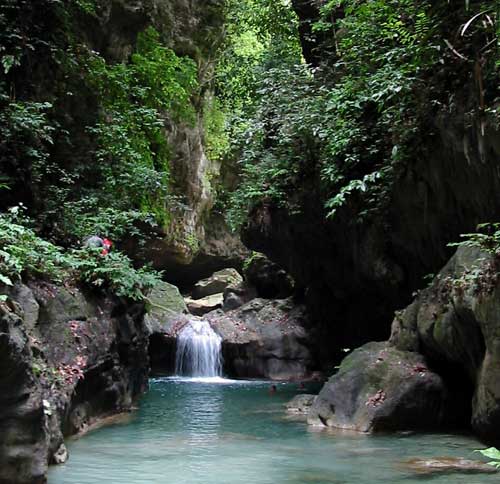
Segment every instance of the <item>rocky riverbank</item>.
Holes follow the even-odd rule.
[[[143,322],[143,305],[130,305],[115,297],[93,294],[76,287],[62,287],[42,282],[32,282],[27,285],[18,284],[8,291],[9,299],[0,304],[0,465],[2,469],[0,482],[7,484],[35,484],[44,482],[48,464],[61,464],[68,458],[63,438],[85,431],[99,420],[114,414],[131,410],[137,397],[147,388],[149,368],[148,351],[148,333]]]
[[[405,310],[396,314],[390,340],[385,343],[370,343],[356,350],[343,361],[338,372],[326,384],[312,407],[309,417],[310,423],[362,431],[403,430],[411,428],[436,430],[445,426],[459,428],[471,427],[483,440],[498,444],[498,426],[500,422],[499,350],[500,332],[500,284],[498,276],[498,258],[474,248],[463,247],[459,249],[427,289],[420,292],[413,303]]]

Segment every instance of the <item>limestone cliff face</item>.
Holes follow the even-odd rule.
[[[498,444],[498,426],[500,422],[500,381],[499,377],[500,357],[499,345],[500,337],[500,291],[498,261],[496,257],[474,248],[460,248],[427,289],[421,292],[413,303],[404,311],[395,316],[390,343],[398,349],[408,352],[417,352],[424,355],[432,366],[448,380],[461,388],[462,399],[456,400],[454,405],[461,405],[468,410],[471,427],[483,438]]]
[[[500,208],[498,159],[500,152],[499,132],[482,119],[470,120],[470,113],[477,111],[479,93],[470,67],[452,63],[434,71],[433,78],[452,74],[463,82],[454,84],[443,96],[450,96],[455,100],[452,107],[435,112],[425,121],[426,129],[414,150],[414,155],[397,169],[394,180],[379,197],[384,199],[381,208],[367,217],[362,215],[368,206],[354,196],[329,221],[326,217],[319,162],[313,166],[294,193],[289,194],[289,205],[295,208],[292,212],[264,201],[252,210],[242,238],[248,247],[264,253],[287,270],[304,290],[317,325],[323,329],[326,344],[325,357],[332,355],[332,348],[353,347],[370,340],[388,338],[393,311],[410,303],[412,292],[424,285],[423,277],[440,269],[452,254],[447,243],[459,240],[460,233],[473,232],[478,223],[496,220]],[[322,39],[308,35],[312,21],[317,20],[319,2],[311,0],[295,0],[293,4],[301,20],[304,54],[313,65],[323,59],[327,67],[333,53],[322,51]],[[437,82],[438,89],[448,89]],[[494,92],[495,85],[488,88]]]
[[[0,482],[8,484],[36,484],[45,482],[48,463],[63,463],[68,456],[63,442],[65,437],[86,431],[99,420],[117,413],[130,410],[137,397],[147,388],[149,368],[148,347],[149,332],[144,324],[142,306],[126,306],[118,299],[86,293],[77,288],[60,287],[40,282],[34,282],[29,285],[18,284],[9,291],[9,302],[0,304],[0,467]]]
[[[224,38],[224,0],[209,0],[201,2],[192,0],[92,0],[96,10],[91,13],[70,5],[77,2],[47,2],[46,7],[35,8],[27,2],[13,2],[12,10],[18,15],[28,12],[25,29],[35,32],[37,60],[29,58],[7,78],[3,71],[0,76],[21,101],[48,103],[52,106],[48,115],[54,123],[53,140],[45,162],[58,173],[63,170],[75,177],[69,195],[51,196],[64,190],[64,181],[46,178],[38,182],[30,159],[7,151],[15,160],[7,173],[13,183],[12,190],[1,190],[0,205],[4,208],[21,202],[28,206],[33,216],[42,215],[43,229],[57,237],[72,237],[71,229],[54,227],[53,220],[44,220],[48,212],[60,213],[61,200],[80,201],[94,190],[101,190],[102,177],[101,164],[109,158],[97,156],[99,135],[92,130],[102,118],[106,94],[99,93],[93,84],[93,69],[87,66],[88,51],[97,52],[109,66],[128,62],[136,49],[138,36],[151,26],[158,32],[161,44],[172,48],[178,56],[191,58],[196,63],[198,86],[190,99],[194,112],[193,117],[189,105],[189,121],[183,121],[169,112],[158,113],[163,123],[162,135],[168,142],[161,148],[167,151],[169,179],[165,200],[157,200],[160,227],[139,253],[137,241],[129,239],[126,249],[135,258],[153,262],[160,270],[173,265],[181,269],[192,261],[198,253],[212,257],[210,237],[206,232],[211,230],[210,213],[214,200],[213,182],[218,180],[220,163],[207,157],[205,151],[205,119],[213,98],[213,83],[214,65]],[[122,204],[127,208],[138,209],[142,202],[139,198]],[[99,208],[106,206],[106,194],[99,193]],[[84,200],[84,211],[97,210]],[[13,17],[8,25],[15,26],[21,19]],[[110,156],[118,164],[121,160],[119,154]],[[46,15],[39,15],[42,8],[48,9]],[[227,250],[222,256],[227,258]]]
[[[103,8],[99,10],[98,25],[94,25],[86,34],[89,45],[110,60],[123,61],[132,53],[138,33],[152,24],[161,36],[178,55],[188,56],[195,60],[198,68],[199,94],[193,101],[196,113],[195,123],[191,124],[166,119],[165,134],[172,151],[172,157],[170,165],[171,179],[169,209],[171,220],[168,226],[162,228],[158,239],[147,244],[143,256],[160,269],[173,265],[181,267],[190,263],[202,248],[206,238],[206,223],[214,201],[211,180],[216,179],[220,169],[220,163],[207,158],[204,147],[205,139],[203,111],[211,97],[212,81],[215,60],[224,37],[223,0],[212,0],[201,2],[190,0],[178,0],[166,2],[158,0],[116,0],[103,3]]]

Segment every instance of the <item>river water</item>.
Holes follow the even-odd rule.
[[[483,446],[467,436],[400,434],[385,436],[340,435],[307,427],[304,423],[286,417],[283,404],[300,391],[296,384],[277,384],[277,393],[269,393],[269,382],[243,382],[213,379],[209,382],[199,379],[164,378],[151,380],[151,389],[142,399],[139,409],[127,424],[117,424],[96,430],[81,438],[69,442],[70,460],[63,466],[52,468],[49,474],[49,484],[348,484],[413,484],[425,482],[436,484],[499,484],[499,475],[444,475],[436,477],[418,476],[406,470],[401,463],[409,459],[442,456],[476,459],[480,457],[472,451]]]

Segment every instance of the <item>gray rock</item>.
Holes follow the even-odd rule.
[[[202,316],[222,307],[224,299],[223,293],[221,293],[210,295],[200,299],[195,300],[190,298],[185,299],[189,312],[194,315],[198,316]]]
[[[324,386],[314,403],[309,413],[308,422],[314,425],[323,425],[336,428],[363,432],[414,429],[434,429],[453,419],[453,412],[450,406],[452,402],[447,390],[441,378],[430,370],[424,358],[418,354],[400,351],[384,343],[369,343],[355,351],[343,361],[338,372]]]
[[[131,408],[136,398],[147,388],[149,369],[148,347],[149,335],[143,322],[143,305],[129,305],[118,299],[94,294],[86,294],[77,288],[60,287],[44,282],[31,281],[30,288],[39,306],[39,320],[34,321],[35,311],[23,311],[22,306],[35,308],[25,287],[18,291],[20,300],[11,299],[7,304],[0,304],[0,469],[0,484],[37,484],[46,482],[47,462],[56,463],[64,461],[67,457],[64,445],[62,428],[66,436],[80,432],[102,418]],[[29,325],[24,323],[23,316],[28,316]]]
[[[16,302],[21,308],[23,312],[22,316],[25,327],[30,330],[34,329],[39,317],[39,305],[33,293],[29,287],[23,284],[17,284],[8,291],[9,296],[16,301]]]
[[[401,463],[401,467],[418,475],[430,476],[436,474],[451,474],[455,473],[466,474],[493,474],[499,472],[496,468],[479,461],[474,461],[461,458],[443,457],[438,457],[431,459],[414,459]]]
[[[498,276],[498,260],[473,248],[460,248],[427,289],[420,292],[415,301],[394,319],[390,341],[397,349],[419,351],[440,364],[436,365],[436,371],[444,370],[445,375],[449,367],[454,368],[455,375],[460,375],[462,396],[454,401],[454,408],[461,406],[467,413],[472,404],[471,422],[473,427],[484,439],[499,442],[498,429],[500,425],[500,321],[500,280]]]
[[[265,378],[281,380],[301,379],[307,377],[314,366],[314,360],[311,350],[312,344],[307,331],[307,318],[304,307],[295,305],[291,300],[273,300],[255,299],[240,307],[229,312],[215,311],[206,315],[212,326],[223,338],[223,354],[226,371],[232,376],[247,378]]]
[[[67,449],[64,443],[62,443],[59,448],[53,455],[52,459],[54,464],[59,465],[63,464],[68,460],[69,456]]]
[[[289,297],[293,294],[294,286],[294,281],[282,268],[268,259],[264,254],[254,253],[249,260],[244,270],[245,278],[247,282],[255,287],[259,297],[270,299],[281,299]]]
[[[317,397],[316,395],[306,394],[300,394],[302,395],[297,395],[289,402],[286,405],[287,412],[294,414],[304,415],[308,414],[313,404]]]
[[[148,301],[146,309],[145,322],[152,333],[155,332],[163,331],[168,333],[172,324],[179,320],[182,314],[187,314],[188,310],[185,301],[177,287],[166,282],[162,282],[147,294]]]
[[[192,299],[200,299],[217,294],[222,293],[230,286],[236,286],[244,282],[242,277],[235,269],[229,268],[228,269],[224,269],[215,273],[209,278],[199,281],[195,286],[192,292]]]
[[[96,316],[96,308],[92,306],[84,296],[82,292],[76,289],[70,289],[40,282],[30,284],[30,289],[32,290],[40,309],[38,324],[39,326],[65,323],[75,320],[84,320]]]
[[[256,290],[245,282],[243,282],[235,286],[228,286],[224,292],[224,299],[223,310],[228,311],[236,309],[242,306],[258,296]]]
[[[0,470],[0,484],[33,484],[44,483],[47,470],[47,459],[48,449],[45,431],[45,418],[42,402],[42,388],[33,376],[32,369],[32,355],[28,339],[19,314],[15,313],[6,306],[0,305]]]

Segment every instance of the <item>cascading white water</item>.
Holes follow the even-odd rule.
[[[176,362],[176,374],[180,376],[201,377],[221,377],[222,365],[221,348],[222,338],[216,334],[207,321],[201,320],[192,320],[185,326],[179,334],[177,339]]]

